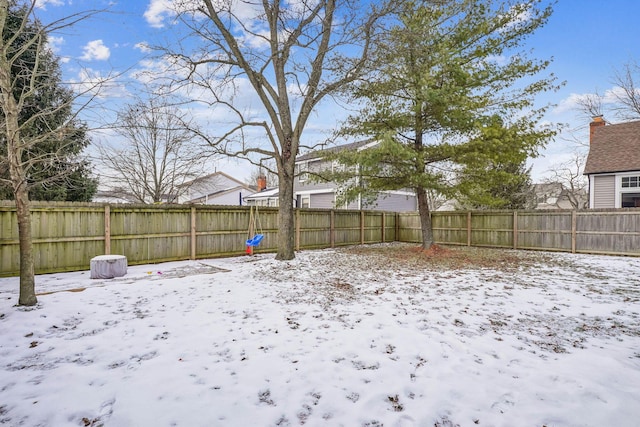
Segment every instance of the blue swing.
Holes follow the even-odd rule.
[[[263,234],[256,234],[256,235],[246,241],[246,245],[249,246],[258,246],[262,240],[263,240],[264,236]]]
[[[251,232],[255,228],[259,228],[260,233],[256,234],[252,237],[246,240],[247,252],[249,252],[250,248],[258,246],[263,239],[265,235],[261,233],[261,227],[258,214],[258,207],[253,205],[250,209],[249,232]],[[254,212],[254,207],[255,209],[255,215]]]

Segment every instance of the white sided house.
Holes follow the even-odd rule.
[[[595,117],[590,125],[590,149],[583,173],[589,177],[589,208],[621,208],[640,207],[640,121],[635,121],[617,124],[607,124],[602,117]]]
[[[410,212],[417,211],[417,199],[414,193],[408,190],[385,191],[380,193],[376,200],[368,203],[360,198],[346,205],[337,205],[337,200],[340,190],[340,184],[333,182],[321,182],[309,179],[309,173],[345,167],[335,162],[326,160],[322,157],[331,152],[346,150],[364,150],[377,144],[377,142],[367,141],[354,142],[356,143],[347,144],[305,154],[298,157],[296,163],[296,177],[294,181],[294,193],[296,200],[296,206],[302,208],[373,210],[381,210],[395,212]]]
[[[183,184],[184,190],[178,201],[181,203],[234,206],[244,205],[244,198],[257,192],[257,188],[253,188],[238,180],[222,172],[217,172]]]

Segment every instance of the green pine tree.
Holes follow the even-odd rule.
[[[434,192],[451,197],[478,194],[478,187],[486,185],[482,195],[490,195],[493,202],[501,197],[500,192],[491,193],[489,183],[511,178],[508,167],[496,172],[495,165],[520,165],[556,133],[554,129],[538,126],[546,107],[534,109],[536,94],[557,88],[554,76],[538,77],[550,63],[528,58],[522,47],[527,37],[544,24],[552,12],[550,7],[541,7],[542,0],[513,1],[445,0],[437,2],[415,0],[405,3],[378,56],[379,67],[370,80],[361,82],[353,89],[354,101],[364,106],[359,113],[351,117],[341,133],[352,136],[364,136],[380,142],[376,147],[358,152],[341,153],[335,158],[347,166],[341,174],[324,177],[358,185],[347,185],[343,194],[346,199],[393,189],[413,189],[417,196],[422,228],[423,248],[428,248],[434,243],[427,193]],[[349,171],[357,170],[360,179],[349,181]]]
[[[63,85],[59,60],[49,49],[43,49],[35,44],[23,51],[18,59],[12,63],[13,89],[16,99],[21,99],[30,86],[39,88],[28,96],[19,114],[22,138],[33,140],[40,139],[23,152],[23,164],[27,166],[26,170],[29,187],[30,200],[90,201],[97,190],[97,179],[92,177],[90,163],[81,157],[82,152],[91,143],[85,125],[76,118],[72,109],[73,92]],[[15,34],[19,35],[12,44],[16,50],[25,45],[41,30],[41,24],[36,21],[29,21],[25,30],[18,31],[28,11],[27,6],[11,1],[2,37],[6,41]],[[8,172],[6,136],[0,130],[0,167],[0,189],[0,200],[14,198]],[[63,133],[51,132],[59,128],[65,128]],[[37,67],[39,71],[35,73],[31,72]]]

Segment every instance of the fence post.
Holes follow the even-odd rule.
[[[361,210],[360,213],[360,243],[362,246],[365,242],[365,215],[363,210]]]
[[[111,255],[111,234],[110,211],[110,205],[106,204],[104,208],[104,238],[105,236],[104,249],[105,255]]]
[[[191,237],[190,244],[191,242],[190,259],[195,260],[197,256],[196,251],[197,251],[196,236],[197,238],[196,221],[196,207],[192,205],[191,210]]]
[[[333,248],[335,247],[335,211],[332,209],[330,212],[330,247]]]
[[[467,246],[471,246],[471,211],[468,211],[467,214]]]
[[[395,223],[394,230],[395,236],[394,241],[401,241],[400,238],[400,213],[396,212],[394,216],[395,216]]]
[[[517,211],[513,211],[513,249],[517,249],[518,241],[518,216]]]
[[[386,220],[386,216],[385,212],[382,212],[382,219],[381,217],[382,222],[381,237],[382,242],[380,243],[386,243],[386,223],[385,218]]]
[[[300,209],[296,209],[295,220],[295,229],[296,237],[295,235],[296,243],[296,250],[300,251]]]
[[[577,214],[576,210],[572,210],[571,227],[571,253],[576,253],[576,248],[577,228]]]

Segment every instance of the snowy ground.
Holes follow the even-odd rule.
[[[90,280],[88,271],[38,276],[39,305],[33,309],[16,308],[18,278],[0,278],[0,425],[17,426],[331,426],[606,426],[640,426],[640,259],[550,253],[453,249],[453,261],[437,261],[398,243],[358,248],[300,252],[292,262],[278,262],[270,255],[129,267],[126,277],[109,280]]]

